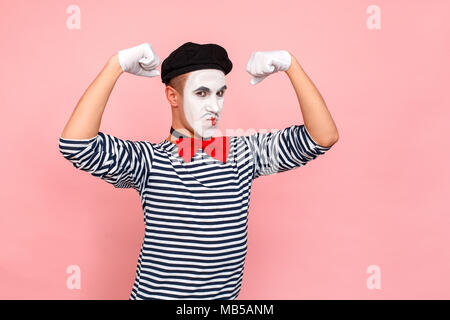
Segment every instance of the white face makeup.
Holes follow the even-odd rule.
[[[184,101],[184,111],[186,119],[190,125],[194,130],[195,136],[208,138],[212,137],[217,128],[218,123],[223,106],[224,96],[226,88],[225,81],[225,74],[221,70],[215,69],[202,69],[191,72],[186,80],[183,97]]]

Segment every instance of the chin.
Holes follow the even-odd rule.
[[[204,137],[209,138],[207,137],[212,137],[217,130],[217,128],[215,127],[208,127],[210,128],[203,129],[201,136]]]

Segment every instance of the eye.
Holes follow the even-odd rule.
[[[220,92],[218,93],[221,98],[224,94],[224,90],[220,90],[222,91],[218,91]],[[222,94],[219,94],[220,93]]]
[[[195,93],[197,94],[196,95],[200,96],[201,97],[205,97],[206,96],[206,92],[204,91],[199,91]],[[203,93],[205,93],[205,95],[200,95]]]

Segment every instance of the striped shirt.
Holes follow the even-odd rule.
[[[60,153],[76,167],[102,179],[117,188],[133,188],[139,193],[144,214],[145,234],[139,255],[134,283],[129,298],[131,300],[154,299],[206,299],[233,300],[239,296],[247,250],[247,228],[250,191],[253,180],[259,177],[298,168],[331,148],[319,145],[311,137],[304,125],[294,125],[275,132],[260,133],[244,136],[230,136],[230,147],[228,157],[225,163],[209,156],[200,148],[190,162],[186,162],[177,154],[178,146],[166,139],[159,143],[124,140],[102,132],[89,139],[71,139],[59,138]]]

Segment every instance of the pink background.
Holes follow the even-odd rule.
[[[240,299],[450,299],[449,138],[449,64],[450,6],[448,1],[165,1],[10,1],[0,1],[1,47],[0,98],[1,106],[2,164],[0,240],[0,299],[128,299],[134,279],[138,254],[144,233],[143,214],[138,193],[132,189],[118,189],[75,168],[59,152],[58,139],[78,100],[110,56],[119,50],[146,42],[151,43],[162,62],[168,54],[185,42],[217,43],[225,47],[233,63],[233,70],[226,76],[228,89],[219,129],[280,129],[303,122],[296,95],[286,74],[278,72],[254,87],[249,84],[251,76],[244,70],[252,51],[288,50],[295,56],[322,94],[339,130],[341,140],[327,153],[299,169],[258,179],[253,184],[249,216],[248,251]],[[160,78],[146,78],[124,73],[116,84],[105,111],[100,130],[126,139],[160,142],[168,136],[171,121],[171,113]],[[81,30],[68,30],[66,8],[72,3],[81,7]],[[77,264],[81,269],[81,290],[68,290],[66,267]],[[381,30],[371,30],[365,25],[369,15],[366,10],[372,3],[381,7]],[[378,265],[381,271],[381,289],[369,290],[366,285],[369,265]]]

